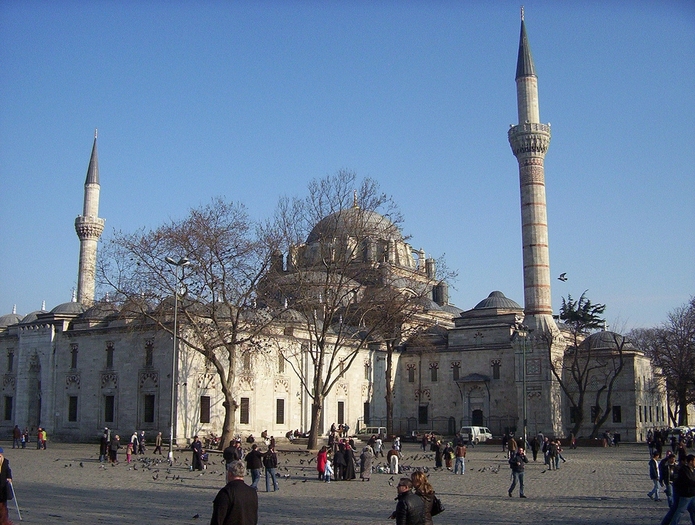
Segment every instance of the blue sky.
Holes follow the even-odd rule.
[[[16,305],[19,314],[69,301],[76,282],[79,243],[72,223],[82,210],[83,186],[95,127],[99,129],[101,192],[100,216],[107,219],[103,242],[115,231],[157,226],[218,195],[245,203],[255,218],[268,217],[281,195],[303,195],[308,181],[346,168],[377,180],[400,204],[413,246],[445,260],[460,273],[451,300],[467,310],[496,289],[523,305],[518,169],[506,137],[509,124],[516,123],[515,72],[519,33],[519,2],[390,1],[376,2],[263,1],[245,2],[122,1],[4,1],[0,12],[0,316]],[[541,120],[552,124],[553,136],[545,163],[554,308],[567,293],[607,304],[606,317],[616,330],[655,325],[695,293],[695,1],[618,1],[596,2],[529,1],[525,5],[527,29],[539,79]],[[567,283],[554,279],[566,271]]]

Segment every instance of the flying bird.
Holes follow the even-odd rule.
[[[561,273],[562,274],[558,277],[558,281],[559,280],[564,282],[567,281],[566,273]]]

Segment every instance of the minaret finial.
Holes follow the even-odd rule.
[[[98,131],[98,130],[96,127],[95,130],[94,138],[97,139]],[[522,8],[522,20],[523,18],[523,6]]]
[[[353,208],[359,208],[357,196],[357,190],[353,190]]]
[[[14,304],[12,310],[12,314],[16,314],[17,310],[16,308],[16,304]]]
[[[524,21],[524,6],[522,5],[520,9],[521,19],[521,21]]]

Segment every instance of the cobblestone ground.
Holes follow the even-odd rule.
[[[405,444],[402,464],[405,468],[429,466],[431,482],[447,510],[433,520],[438,524],[549,524],[596,525],[614,524],[645,525],[658,523],[667,510],[665,500],[654,502],[645,496],[652,486],[648,478],[648,453],[645,445],[624,445],[612,449],[592,448],[565,451],[566,462],[556,471],[548,471],[541,462],[530,462],[526,470],[526,499],[507,496],[511,472],[498,446],[479,446],[469,451],[465,476],[456,476],[448,471],[432,471],[434,461],[424,456],[416,444]],[[97,445],[73,445],[50,443],[48,451],[12,450],[10,443],[3,443],[6,458],[10,460],[23,523],[102,524],[137,524],[148,525],[209,523],[213,498],[224,483],[221,456],[215,455],[204,473],[188,471],[189,452],[181,451],[173,468],[164,463],[154,464],[154,455],[135,456],[135,461],[127,466],[123,453],[117,466],[100,466]],[[390,524],[388,517],[395,507],[395,486],[389,486],[390,474],[374,473],[370,482],[359,481],[323,483],[316,480],[314,457],[296,447],[280,445],[281,474],[290,478],[282,479],[280,491],[266,494],[262,477],[259,495],[261,525]],[[11,520],[19,522],[13,502],[9,502]]]

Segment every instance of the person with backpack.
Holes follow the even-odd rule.
[[[512,471],[512,476],[513,480],[508,492],[508,496],[511,498],[518,481],[519,487],[520,498],[526,498],[524,491],[524,469],[525,465],[528,461],[523,448],[518,448],[514,455],[509,460],[509,464]]]

